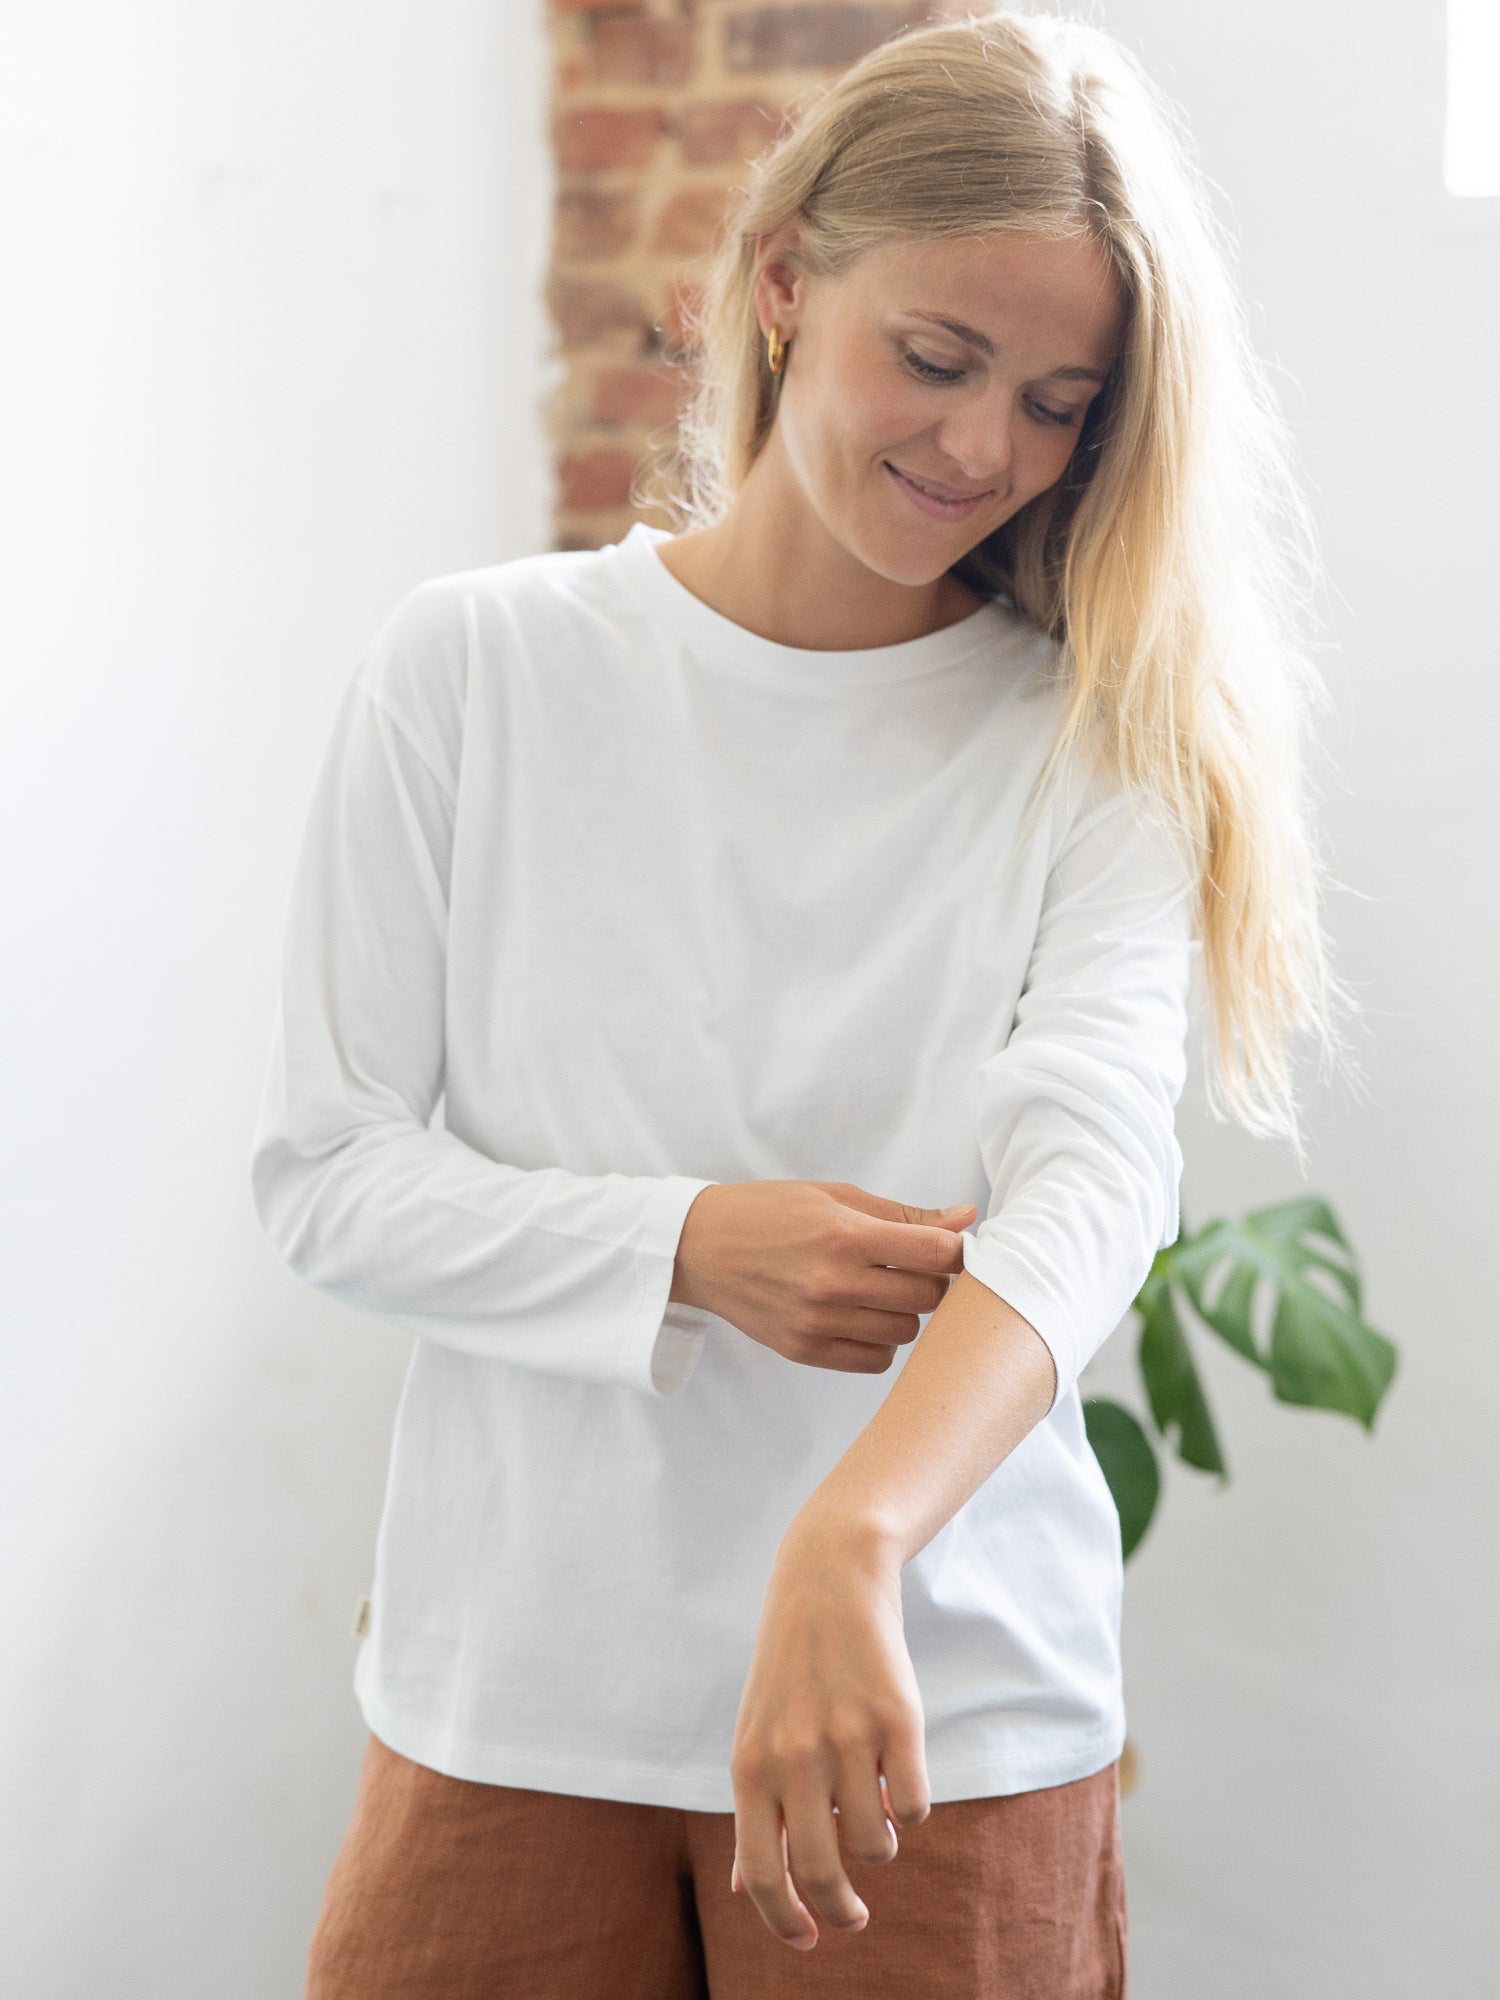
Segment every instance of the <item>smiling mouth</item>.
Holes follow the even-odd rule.
[[[977,493],[965,493],[926,482],[901,471],[889,461],[882,461],[884,468],[889,472],[912,506],[919,512],[942,521],[956,522],[969,516],[980,503],[993,496],[993,488]]]

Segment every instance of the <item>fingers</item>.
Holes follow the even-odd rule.
[[[881,1757],[883,1781],[889,1814],[898,1827],[913,1827],[924,1822],[931,1810],[931,1796],[926,1766],[923,1734],[917,1729],[892,1737]]]
[[[786,1356],[802,1365],[841,1372],[874,1374],[888,1372],[895,1359],[896,1347],[885,1342],[828,1338],[810,1344]]]
[[[884,1865],[895,1859],[899,1850],[899,1837],[887,1813],[881,1782],[868,1762],[856,1767],[846,1767],[836,1786],[834,1795],[843,1845],[852,1859],[874,1865]]]
[[[817,1943],[817,1924],[791,1885],[785,1832],[775,1800],[761,1790],[753,1801],[741,1802],[738,1811],[735,1873],[769,1928],[785,1942],[800,1949],[810,1949]]]
[[[819,1936],[814,1915],[836,1928],[853,1931],[866,1925],[870,1912],[847,1878],[840,1850],[840,1831],[851,1858],[877,1865],[894,1861],[899,1851],[899,1838],[886,1810],[885,1781],[867,1767],[841,1781],[837,1799],[821,1788],[796,1794],[779,1814],[742,1812],[731,1878],[731,1893],[748,1892],[768,1927],[785,1942],[800,1949],[811,1949]]]
[[[950,1229],[967,1227],[966,1217],[978,1213],[974,1203],[957,1203],[938,1208],[927,1208],[892,1200],[848,1183],[814,1181],[805,1184],[819,1189],[843,1205],[871,1217],[904,1225],[927,1224]]]
[[[951,1273],[920,1273],[907,1270],[870,1266],[861,1271],[859,1279],[859,1300],[862,1305],[878,1311],[923,1314],[932,1312],[946,1295],[952,1280]]]
[[[828,1198],[789,1271],[778,1274],[783,1296],[753,1299],[755,1310],[734,1320],[755,1338],[797,1364],[858,1373],[887,1373],[898,1348],[918,1338],[921,1316],[939,1309],[953,1276],[964,1268],[962,1225],[976,1211],[972,1203],[947,1211],[920,1209],[874,1197],[840,1183],[808,1183]],[[941,1215],[952,1218],[948,1226],[916,1219]],[[863,1208],[838,1199],[841,1192],[860,1199]]]
[[[929,1221],[891,1220],[852,1211],[864,1254],[870,1263],[910,1272],[954,1274],[963,1269],[963,1231],[976,1211],[970,1203],[946,1226]],[[908,1211],[914,1215],[931,1214],[923,1211]]]
[[[892,1364],[897,1348],[915,1341],[922,1327],[917,1312],[902,1313],[855,1305],[824,1309],[827,1321],[844,1329],[839,1332],[816,1330],[783,1333],[775,1345],[786,1358],[808,1365],[850,1372],[885,1372]],[[949,1281],[944,1279],[933,1307],[923,1306],[922,1311],[931,1311],[946,1293]]]
[[[783,1801],[788,1866],[802,1905],[829,1924],[842,1929],[861,1928],[868,1919],[869,1911],[848,1880],[840,1850],[838,1826],[833,1814],[834,1800],[821,1785],[792,1794]],[[872,1772],[866,1781],[873,1791]]]
[[[777,1327],[774,1344],[786,1358],[807,1365],[873,1372],[887,1368],[896,1348],[916,1340],[922,1324],[918,1315],[879,1311],[853,1303],[825,1300],[804,1309],[794,1321],[789,1313]]]
[[[748,1893],[768,1927],[785,1942],[800,1949],[811,1949],[818,1939],[817,1919],[850,1932],[864,1928],[870,1912],[848,1879],[840,1848],[840,1836],[851,1858],[879,1866],[898,1858],[899,1840],[893,1816],[915,1825],[931,1810],[922,1757],[895,1751],[896,1786],[867,1756],[841,1757],[834,1796],[822,1782],[810,1781],[778,1801],[767,1789],[741,1799],[737,1812],[737,1840],[731,1875],[731,1893]]]

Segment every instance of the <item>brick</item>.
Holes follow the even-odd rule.
[[[560,552],[592,551],[604,547],[609,538],[607,532],[598,527],[591,527],[586,524],[576,523],[560,527],[554,538],[553,549]]]
[[[729,190],[721,186],[683,187],[670,197],[659,214],[651,239],[651,249],[683,256],[694,256],[709,250],[724,219]]]
[[[723,61],[730,73],[768,72],[799,69],[844,68],[907,27],[918,25],[940,11],[917,0],[868,0],[868,4],[843,4],[843,0],[819,0],[819,4],[758,8],[727,15],[723,27]]]
[[[623,14],[602,14],[590,21],[586,61],[591,76],[598,81],[643,84],[660,88],[681,86],[690,79],[693,57],[693,26],[691,22]]]
[[[596,422],[613,425],[650,425],[674,422],[688,386],[681,372],[657,366],[638,364],[608,367],[600,371],[594,382],[593,411]]]
[[[677,120],[677,134],[683,161],[692,166],[748,161],[774,140],[784,117],[781,108],[752,98],[731,101],[700,103],[685,108]]]
[[[557,256],[563,261],[581,261],[613,255],[626,248],[635,238],[638,209],[636,195],[628,190],[606,189],[584,185],[560,190],[556,198],[555,233]]]
[[[558,466],[561,505],[570,512],[585,512],[628,504],[630,484],[639,462],[638,454],[624,449],[598,448],[563,455]]]
[[[639,12],[647,4],[647,0],[550,0],[554,13],[565,14],[602,15]]]
[[[554,547],[560,550],[593,550],[622,539],[637,516],[628,511],[616,509],[607,511],[594,511],[561,519],[556,524]]]
[[[603,280],[583,279],[555,274],[548,286],[548,306],[565,348],[586,347],[615,332],[637,335],[644,345],[652,330],[652,318],[646,302],[626,285]]]
[[[557,167],[563,172],[586,171],[604,168],[640,168],[649,165],[666,125],[666,114],[659,105],[626,108],[594,107],[567,109],[554,119],[553,138]]]

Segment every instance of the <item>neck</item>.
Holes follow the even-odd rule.
[[[671,573],[710,608],[759,636],[792,647],[836,652],[895,644],[928,635],[970,614],[982,600],[946,572],[928,584],[910,585],[892,581],[870,569],[837,540],[811,507],[781,448],[779,431],[775,427],[725,516],[713,526],[680,534],[657,551]]]

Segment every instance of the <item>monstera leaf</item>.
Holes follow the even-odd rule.
[[[1254,1211],[1239,1221],[1216,1221],[1164,1253],[1198,1315],[1234,1349],[1268,1374],[1278,1401],[1348,1414],[1369,1429],[1396,1367],[1396,1346],[1362,1318],[1362,1289],[1356,1261],[1327,1202],[1311,1196]],[[1254,1312],[1257,1291],[1265,1296],[1270,1338],[1264,1341]]]
[[[1147,1528],[1155,1509],[1159,1493],[1160,1477],[1154,1450],[1136,1418],[1120,1404],[1106,1398],[1088,1398],[1082,1405],[1088,1439],[1099,1461],[1119,1514],[1123,1557],[1127,1560]]]
[[[1236,1221],[1217,1219],[1159,1252],[1133,1305],[1141,1324],[1137,1359],[1155,1430],[1184,1463],[1227,1480],[1227,1467],[1193,1354],[1183,1300],[1194,1316],[1270,1379],[1274,1397],[1286,1403],[1348,1414],[1369,1429],[1395,1373],[1398,1351],[1388,1338],[1365,1322],[1358,1263],[1326,1200],[1309,1196],[1253,1211]],[[1120,1516],[1123,1554],[1128,1557],[1146,1531],[1159,1498],[1160,1480],[1154,1447],[1138,1420],[1113,1400],[1094,1398],[1083,1403],[1086,1429]]]
[[[1139,1366],[1156,1426],[1164,1439],[1175,1426],[1179,1459],[1201,1470],[1227,1477],[1227,1469],[1173,1293],[1171,1265],[1162,1263],[1162,1252],[1134,1304],[1143,1323],[1138,1346]]]

